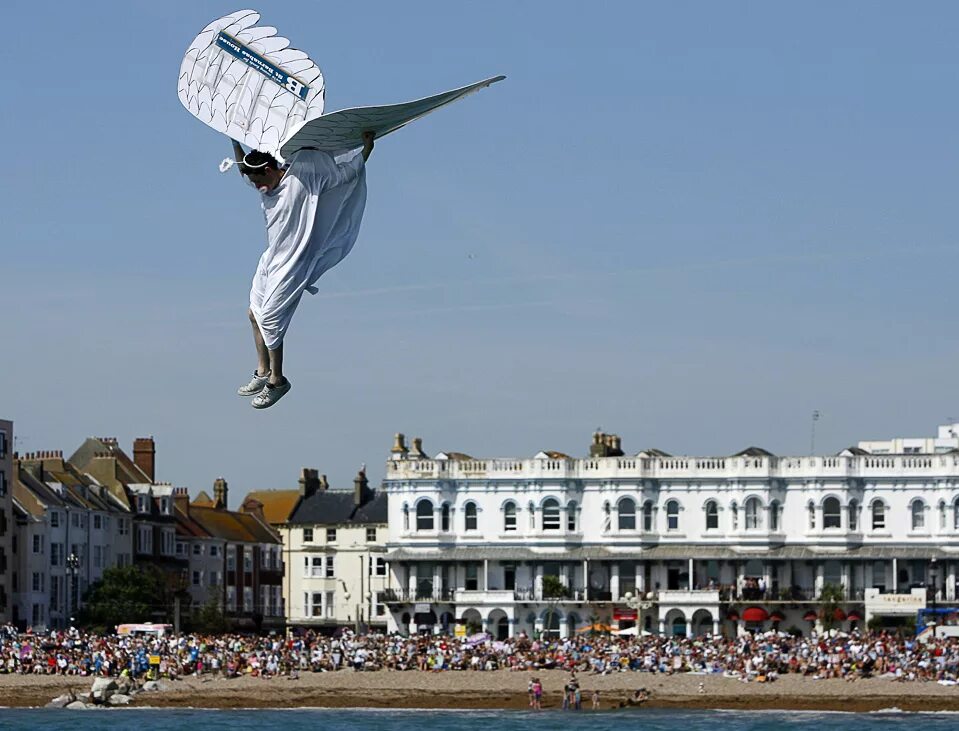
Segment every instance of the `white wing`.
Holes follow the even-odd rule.
[[[277,29],[268,26],[258,27],[259,13],[253,10],[241,10],[213,21],[194,39],[183,58],[178,79],[178,95],[181,102],[192,114],[211,127],[253,148],[279,156],[280,143],[304,121],[320,116],[324,107],[325,87],[322,72],[306,53],[290,47],[288,39],[276,35]]]
[[[442,107],[504,79],[504,76],[496,76],[470,85],[421,99],[398,104],[362,107],[341,110],[305,120],[292,127],[288,137],[279,145],[282,158],[287,159],[300,148],[311,147],[332,151],[348,149],[362,144],[362,132],[370,129],[380,138]]]

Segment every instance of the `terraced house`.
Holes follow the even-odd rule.
[[[389,629],[410,632],[482,627],[500,638],[524,632],[569,635],[593,622],[669,634],[732,633],[775,627],[804,631],[817,626],[849,628],[871,620],[894,625],[931,602],[955,603],[959,560],[959,451],[877,455],[857,446],[833,455],[778,456],[755,446],[729,456],[683,456],[651,448],[627,455],[617,435],[596,433],[584,458],[546,450],[529,457],[477,458],[453,451],[426,456],[418,439],[410,449],[399,434],[386,467],[384,486],[389,496]]]

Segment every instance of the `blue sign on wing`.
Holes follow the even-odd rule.
[[[286,72],[227,33],[220,31],[215,41],[217,46],[248,65],[299,98],[305,100],[310,88]]]

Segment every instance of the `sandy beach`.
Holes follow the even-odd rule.
[[[527,674],[507,671],[479,672],[362,672],[342,671],[334,673],[304,673],[299,680],[250,678],[229,679],[191,678],[165,683],[167,690],[139,694],[134,701],[135,706],[219,708],[366,707],[378,708],[527,708]],[[684,674],[669,676],[640,673],[622,673],[603,676],[580,675],[584,708],[589,709],[592,690],[599,689],[602,709],[618,708],[625,697],[642,686],[651,691],[651,700],[642,707],[866,711],[894,708],[910,711],[959,711],[959,687],[944,687],[934,683],[900,682],[879,678],[848,682],[841,680],[815,680],[798,676],[785,676],[770,684],[748,683],[721,677]],[[92,679],[75,677],[0,675],[0,705],[11,707],[41,706],[68,690],[86,694]],[[562,688],[568,676],[564,671],[542,671],[537,673],[544,685],[543,708],[560,708]],[[702,682],[706,693],[698,692]]]

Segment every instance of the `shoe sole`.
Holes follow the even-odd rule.
[[[263,409],[268,408],[274,405],[281,399],[291,390],[292,384],[287,381],[286,387],[272,402],[265,404],[261,405],[251,402],[251,406],[256,409]]]

